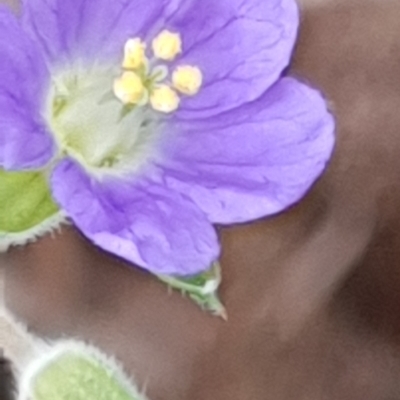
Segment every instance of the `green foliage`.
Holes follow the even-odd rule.
[[[0,232],[7,233],[20,233],[28,230],[40,224],[47,219],[56,214],[59,210],[52,198],[50,190],[45,176],[40,172],[7,172],[0,169]]]

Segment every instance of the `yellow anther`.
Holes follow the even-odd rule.
[[[140,67],[145,64],[146,58],[145,52],[146,48],[146,44],[138,38],[133,38],[135,39],[130,39],[125,43],[124,52],[123,68],[128,69],[135,69]]]
[[[198,67],[190,66],[179,66],[173,73],[172,78],[173,84],[176,89],[182,93],[188,95],[193,95],[197,94],[200,89],[202,85],[203,80],[203,76],[201,71]]]
[[[143,98],[146,94],[146,89],[140,77],[134,72],[130,71],[125,71],[121,77],[116,79],[114,82],[113,90],[116,97],[121,100],[122,103],[127,104],[138,104]]]
[[[152,44],[153,51],[155,56],[160,59],[170,61],[174,60],[178,54],[182,53],[182,42],[180,34],[171,32],[167,30],[163,30],[153,41]]]
[[[165,113],[170,113],[177,110],[180,103],[180,99],[177,93],[167,85],[161,85],[154,89],[150,97],[150,102],[153,108],[157,111]]]

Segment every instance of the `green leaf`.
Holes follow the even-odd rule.
[[[196,276],[182,278],[163,275],[156,275],[159,279],[167,284],[171,288],[179,290],[190,298],[203,309],[226,320],[227,316],[226,310],[218,296],[218,291],[221,281],[221,268],[219,263],[215,262],[210,269]]]
[[[0,232],[7,233],[21,233],[35,227],[54,215],[58,213],[59,209],[52,199],[51,193],[45,176],[40,172],[8,172],[0,169]]]
[[[38,357],[27,369],[22,375],[22,400],[146,400],[123,373],[122,369],[113,361],[109,359],[97,349],[78,342],[72,342],[58,343],[54,348]]]

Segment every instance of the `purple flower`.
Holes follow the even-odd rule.
[[[277,213],[300,200],[324,168],[332,152],[334,124],[322,98],[317,92],[291,78],[281,78],[282,71],[288,65],[298,29],[298,8],[293,0],[25,0],[20,21],[5,8],[0,10],[0,166],[7,170],[42,170],[49,174],[53,197],[79,229],[98,246],[155,273],[162,274],[191,275],[207,269],[219,256],[220,246],[213,225],[240,223]]]

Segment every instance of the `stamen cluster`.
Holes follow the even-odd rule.
[[[122,65],[122,73],[114,82],[113,89],[114,95],[126,106],[144,106],[149,104],[154,110],[164,113],[172,113],[178,109],[181,101],[180,95],[193,96],[197,94],[202,86],[203,78],[202,72],[197,66],[183,65],[175,67],[171,75],[167,66],[159,61],[172,62],[182,53],[182,40],[180,34],[164,30],[154,38],[151,44],[152,50],[152,58],[147,57],[146,51],[147,47],[146,43],[139,38],[131,38],[125,44]]]

